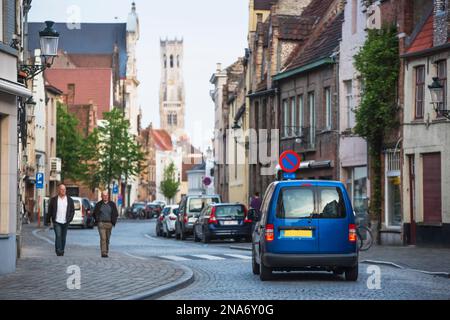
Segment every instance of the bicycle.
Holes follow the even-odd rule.
[[[357,235],[359,244],[359,250],[361,251],[365,251],[369,250],[372,247],[373,243],[373,236],[371,231],[370,228],[369,228],[365,226],[359,225],[356,230]]]

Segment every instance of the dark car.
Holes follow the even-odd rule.
[[[179,213],[176,224],[176,230],[175,235],[177,239],[185,240],[187,236],[193,234],[193,228],[198,216],[203,209],[207,206],[212,203],[220,203],[221,199],[219,195],[190,195],[184,197],[181,201],[179,205]],[[197,217],[193,216],[196,215]]]
[[[93,228],[95,223],[93,215],[93,212],[94,210],[89,199],[85,198],[82,198],[82,214],[84,218],[84,228],[88,228],[92,229]]]
[[[151,218],[157,218],[160,214],[162,210],[162,207],[158,204],[152,203],[148,203],[150,204],[147,204],[145,209],[146,213],[146,218],[150,219]]]
[[[220,204],[210,204],[198,215],[198,219],[194,226],[194,240],[197,242],[202,241],[207,244],[210,240],[219,239],[233,239],[236,241],[244,240],[250,242],[251,238],[252,221],[248,219],[246,207],[242,204],[236,203],[222,203]]]
[[[272,276],[272,271],[290,271],[313,270],[333,272],[338,275],[345,274],[346,281],[356,281],[358,277],[358,251],[355,218],[350,199],[345,187],[341,182],[312,180],[277,181],[273,183],[267,189],[261,208],[260,215],[252,216],[253,212],[248,216],[258,222],[253,230],[252,251],[252,266],[254,274],[259,274],[262,281],[269,280]]]
[[[132,207],[127,209],[127,214],[128,218],[133,219],[137,219],[142,218],[145,208],[146,204],[143,202],[137,202],[133,203]]]

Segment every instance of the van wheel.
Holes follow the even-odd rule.
[[[345,270],[345,280],[348,281],[357,281],[358,277],[359,270],[358,269],[358,263],[355,267],[349,268]]]
[[[252,246],[252,270],[254,275],[259,275],[260,273],[260,267],[259,265],[256,261],[255,252],[254,246]]]
[[[264,266],[264,265],[261,258],[261,262],[259,265],[259,270],[260,280],[263,281],[267,281],[272,279],[273,278],[272,269],[268,267]]]

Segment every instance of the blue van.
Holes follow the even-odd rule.
[[[271,280],[273,271],[321,270],[333,272],[339,275],[345,274],[346,281],[356,281],[358,277],[358,251],[355,218],[350,199],[344,186],[341,182],[331,181],[305,180],[273,182],[268,188],[264,197],[259,216],[253,211],[249,215],[249,219],[254,219],[256,223],[252,237],[252,265],[253,273],[260,276],[261,281]]]

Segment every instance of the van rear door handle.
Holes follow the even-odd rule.
[[[284,230],[314,230],[317,228],[314,226],[297,226],[299,227],[280,226],[278,229],[279,231]]]

